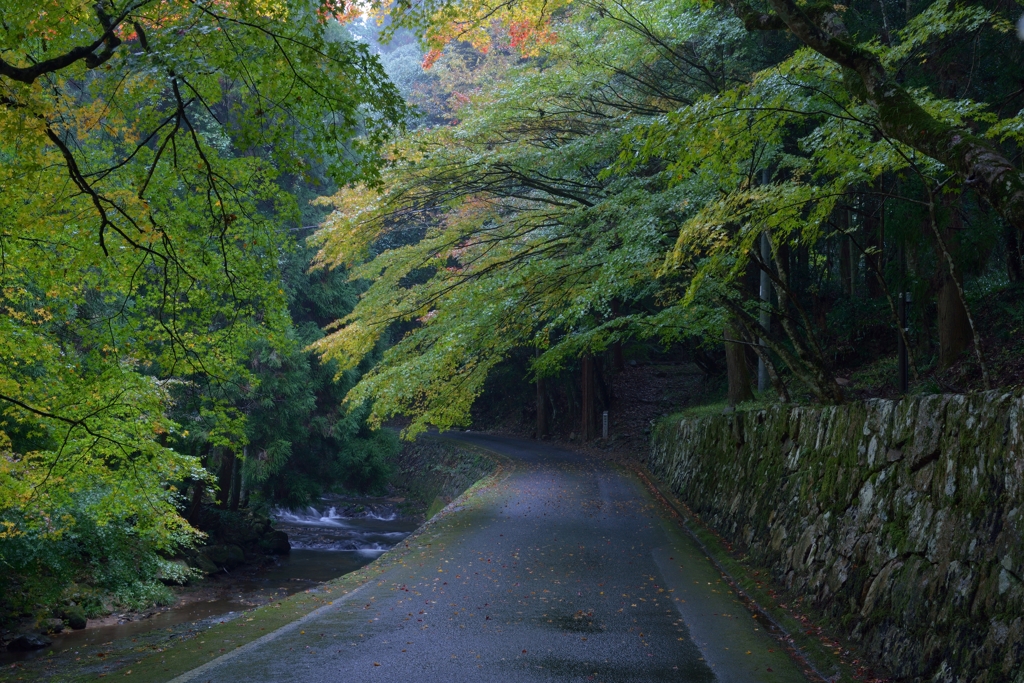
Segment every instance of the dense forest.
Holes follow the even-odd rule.
[[[0,617],[45,613],[62,604],[112,598],[132,606],[157,600],[188,569],[172,560],[200,541],[197,512],[302,503],[328,490],[372,491],[383,486],[398,439],[381,423],[407,415],[406,434],[470,424],[473,408],[508,384],[535,394],[538,437],[558,418],[593,438],[610,371],[656,353],[693,363],[715,379],[731,404],[774,401],[836,403],[860,396],[998,388],[1024,381],[1024,177],[1018,167],[1024,127],[1018,4],[1000,1],[968,3],[881,0],[843,5],[789,0],[516,2],[444,1],[359,6],[328,0],[51,2],[12,1],[0,11],[0,502]]]

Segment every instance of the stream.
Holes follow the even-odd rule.
[[[276,509],[272,515],[275,528],[288,534],[292,549],[289,555],[274,558],[271,564],[259,568],[241,567],[232,574],[225,573],[212,576],[194,593],[184,592],[179,604],[133,620],[125,615],[113,615],[105,619],[91,621],[86,629],[51,635],[52,645],[36,651],[0,653],[0,664],[32,659],[47,654],[107,643],[117,639],[130,638],[191,623],[197,629],[233,618],[245,610],[310,588],[361,568],[410,534],[419,524],[419,520],[401,517],[392,505],[382,504],[380,499],[325,499],[317,506],[299,510]]]

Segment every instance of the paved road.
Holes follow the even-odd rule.
[[[509,456],[516,465],[508,477],[449,513],[411,542],[414,551],[380,578],[312,616],[175,680],[179,681],[245,682],[436,681],[600,681],[611,682],[690,681],[805,681],[801,673],[730,592],[707,559],[658,508],[637,481],[600,461],[535,442],[465,434],[458,437]]]

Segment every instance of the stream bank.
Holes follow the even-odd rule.
[[[222,567],[189,586],[173,587],[177,599],[174,605],[135,613],[113,613],[101,619],[90,620],[88,629],[49,635],[52,645],[32,652],[0,654],[0,681],[17,680],[63,681],[79,679],[83,673],[105,673],[155,652],[160,653],[177,642],[194,638],[210,628],[232,622],[262,606],[278,608],[275,619],[281,619],[289,606],[301,612],[308,600],[316,601],[324,582],[358,582],[366,567],[408,536],[445,505],[495,468],[495,461],[479,452],[438,438],[424,438],[405,446],[392,464],[394,475],[390,495],[381,498],[328,496],[303,510],[274,510],[273,529],[287,535],[291,550],[288,554],[253,556],[253,561],[230,568]]]
[[[422,521],[422,513],[400,514],[393,502],[386,499],[345,499],[335,497],[300,511],[280,509],[273,511],[273,529],[290,545],[290,552],[275,554],[253,554],[249,548],[225,552],[223,546],[212,545],[194,553],[212,567],[203,578],[182,586],[173,586],[174,603],[141,611],[116,611],[87,621],[86,628],[45,634],[48,643],[45,647],[26,651],[11,650],[0,655],[0,665],[15,664],[126,638],[136,638],[148,632],[215,618],[221,618],[272,602],[361,568],[411,533]]]

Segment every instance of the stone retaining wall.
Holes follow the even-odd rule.
[[[774,407],[768,410],[689,419],[666,419],[654,430],[649,465],[706,524],[747,553],[751,564],[768,570],[793,596],[798,596],[836,634],[845,637],[899,681],[1024,682],[1024,546],[1021,515],[1024,500],[1024,398],[1019,394],[989,393],[973,395],[935,395],[895,401],[873,400],[834,407]]]

